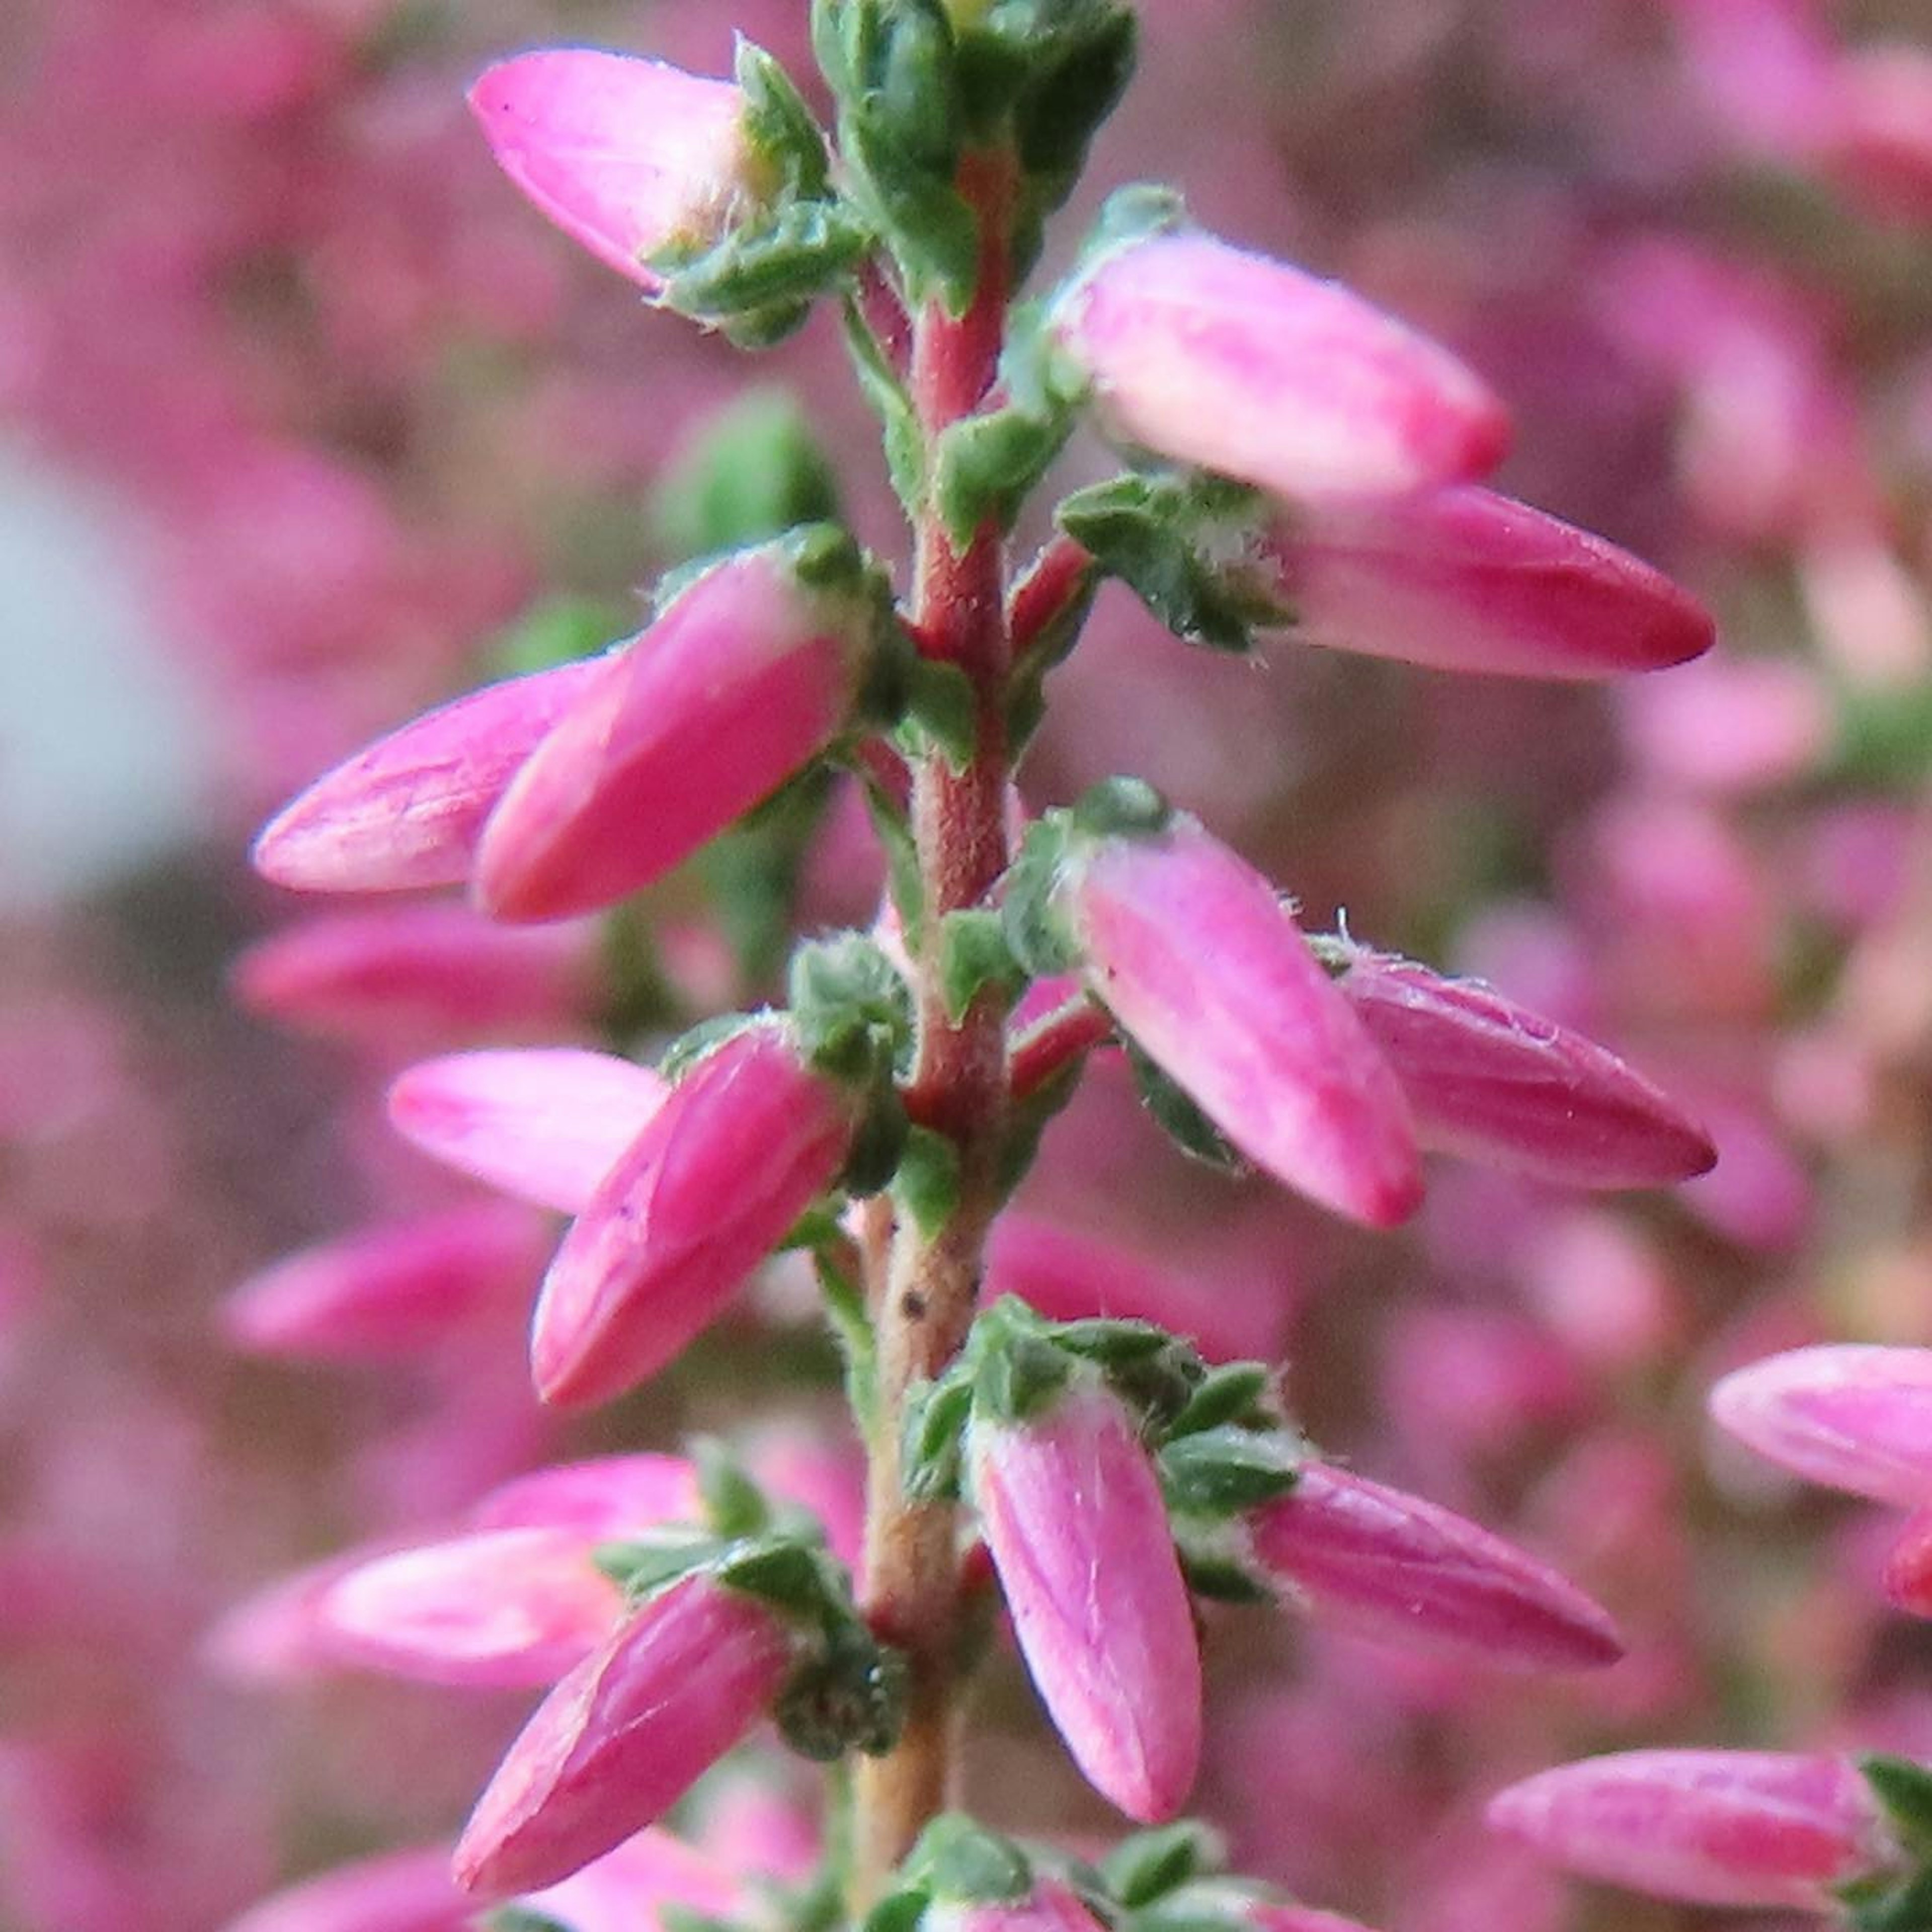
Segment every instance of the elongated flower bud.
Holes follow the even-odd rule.
[[[283,928],[247,950],[234,964],[231,982],[242,1005],[287,1025],[324,1036],[377,1044],[410,1041],[568,1024],[589,1006],[595,974],[595,934],[579,926],[529,932],[506,930],[460,904],[428,903],[322,914]]]
[[[1726,1376],[1709,1392],[1708,1412],[1720,1425],[1770,1461],[1811,1481],[1860,1496],[1912,1508],[1932,1501],[1932,1349],[1843,1343],[1805,1348],[1776,1355]]]
[[[522,1198],[574,1215],[586,1207],[598,1186],[641,1132],[664,1099],[667,1084],[654,1070],[615,1055],[578,1048],[482,1051],[445,1056],[409,1067],[392,1084],[387,1099],[389,1120],[406,1139],[440,1161]]]
[[[736,205],[753,198],[765,184],[744,129],[745,97],[732,82],[696,76],[654,61],[586,48],[537,50],[493,65],[476,82],[469,98],[499,164],[538,210],[598,258],[653,293],[662,285],[644,259],[676,242],[700,247],[718,238]]]
[[[1651,1750],[1617,1754],[1561,1766],[1512,1786],[1491,1801],[1487,1815],[1491,1826],[1519,1838],[1572,1871],[1660,1896],[1708,1904],[1836,1910],[1830,1888],[1889,1866],[1899,1856],[1870,1786],[1849,1762],[1834,1756],[1709,1750]]]
[[[457,1889],[449,1876],[448,1847],[438,1846],[386,1854],[329,1870],[263,1900],[226,1927],[225,1932],[464,1932],[472,1922],[476,1905]]]
[[[645,1932],[665,1924],[664,1907],[675,1907],[713,1922],[740,1919],[748,1904],[742,1882],[716,1859],[685,1844],[668,1832],[652,1827],[637,1834],[560,1882],[518,1901],[538,1918],[578,1932]]]
[[[256,869],[274,884],[303,891],[384,891],[444,886],[466,880],[483,825],[512,776],[567,710],[613,668],[608,658],[599,657],[501,681],[445,705],[388,735],[324,775],[284,808],[259,835],[252,854]]]
[[[1102,428],[1114,438],[1288,496],[1394,494],[1474,478],[1494,467],[1508,447],[1508,423],[1501,406],[1477,377],[1450,353],[1336,284],[1200,233],[1168,233],[1132,243],[1105,257],[1057,304],[1048,326],[1059,344],[1090,380]]]
[[[1346,1000],[1311,953],[1270,884],[1192,820],[1177,814],[1157,832],[1076,843],[1058,890],[1092,988],[1151,1059],[1199,1106],[1229,1142],[1265,1171],[1335,1210],[1376,1226],[1398,1223],[1418,1204],[1422,1189],[1408,1110],[1395,1078]]]
[[[592,1536],[574,1529],[532,1527],[493,1529],[381,1556],[352,1570],[330,1586],[317,1608],[342,1660],[419,1681],[463,1685],[520,1687],[551,1684],[597,1647],[615,1625],[623,1605],[621,1592],[594,1566]]]
[[[838,1172],[850,1148],[854,1118],[846,1094],[804,1065],[783,1028],[758,1024],[716,1048],[686,1073],[596,1193],[565,1239],[544,1280],[533,1324],[532,1350],[536,1384],[546,1402],[577,1404],[606,1400],[650,1377],[706,1326]]]
[[[1365,1635],[1426,1648],[1460,1652],[1516,1668],[1565,1670],[1610,1665],[1623,1650],[1607,1614],[1553,1570],[1485,1529],[1425,1500],[1312,1460],[1302,1465],[1294,1488],[1250,1517],[1256,1557],[1272,1577],[1310,1599],[1317,1612]]]
[[[684,1457],[649,1452],[602,1457],[532,1471],[498,1486],[471,1508],[469,1520],[478,1529],[534,1527],[571,1531],[590,1542],[611,1538],[668,1522],[696,1520],[701,1510],[701,1499],[695,1466]]]
[[[1014,1899],[982,1899],[937,1898],[928,1906],[920,1920],[920,1932],[1099,1932],[1100,1921],[1069,1888],[1051,1880],[1036,1879],[1027,1894]]]
[[[604,1646],[559,1684],[518,1736],[478,1802],[458,1846],[454,1866],[458,1884],[480,1899],[500,1898],[556,1884],[657,1819],[760,1718],[778,1692],[793,1659],[792,1636],[777,1616],[764,1604],[700,1572],[674,1584],[627,1618]]]
[[[1561,1185],[1610,1189],[1669,1186],[1708,1170],[1717,1157],[1708,1137],[1649,1082],[1600,1046],[1522,1008],[1479,982],[1448,980],[1408,961],[1358,953],[1338,983],[1372,1040],[1388,1062],[1408,1102],[1420,1144]]]
[[[1481,487],[1458,488],[1362,502],[1318,502],[1280,514],[1262,538],[1257,556],[1268,593],[1294,611],[1297,632],[1308,641],[1447,670],[1567,680],[1600,678],[1676,665],[1708,650],[1715,636],[1712,620],[1692,598],[1656,570],[1600,538]]]
[[[223,1328],[232,1343],[254,1354],[320,1360],[362,1360],[416,1354],[472,1329],[479,1318],[523,1304],[536,1274],[548,1237],[542,1216],[512,1204],[487,1202],[379,1226],[286,1258],[238,1288],[222,1310]]]
[[[519,770],[491,816],[478,850],[475,886],[480,903],[495,916],[519,920],[554,919],[605,906],[664,874],[764,798],[826,748],[844,725],[874,622],[872,608],[860,597],[805,581],[793,540],[742,552],[716,566],[685,589],[619,659],[613,676],[591,685]]]
[[[968,1434],[970,1484],[986,1541],[1001,1582],[1019,1646],[1036,1689],[1076,1763],[1094,1786],[1130,1816],[1145,1823],[1172,1817],[1193,1785],[1200,1750],[1202,1684],[1195,1629],[1158,1483],[1150,1460],[1120,1402],[1096,1383],[1075,1383],[1038,1415],[1011,1423],[975,1414]]]

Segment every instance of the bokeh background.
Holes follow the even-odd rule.
[[[654,896],[655,928],[490,938],[438,912],[400,960],[250,878],[246,842],[266,810],[380,728],[568,640],[631,628],[650,581],[724,515],[774,514],[832,487],[866,538],[897,554],[874,440],[828,326],[752,362],[662,316],[546,227],[496,174],[461,96],[493,56],[557,39],[599,43],[725,71],[735,26],[807,74],[802,0],[10,0],[0,22],[0,1916],[5,1932],[208,1932],[290,1874],[450,1830],[518,1715],[516,1701],[369,1680],[305,1648],[296,1596],[256,1593],[327,1552],[448,1519],[488,1485],[544,1456],[755,1419],[822,1424],[833,1381],[782,1269],[745,1324],[622,1412],[566,1432],[529,1399],[516,1335],[548,1234],[433,1170],[386,1129],[382,1085],[412,1056],[489,1040],[648,1036],[769,989],[784,929],[868,918],[879,864],[856,802],[832,787],[716,850]],[[1062,260],[1106,188],[1167,177],[1219,231],[1338,274],[1454,344],[1513,405],[1520,432],[1502,487],[1631,547],[1689,583],[1720,616],[1712,659],[1610,693],[1443,677],[1276,642],[1255,663],[1187,650],[1109,594],[1024,776],[1036,806],[1115,770],[1147,774],[1297,892],[1310,918],[1469,972],[1610,1041],[1704,1114],[1723,1150],[1716,1172],[1666,1198],[1592,1202],[1445,1166],[1413,1231],[1374,1241],[1174,1159],[1108,1076],[1056,1128],[1027,1207],[1169,1269],[1213,1349],[1283,1355],[1306,1425],[1332,1450],[1534,1544],[1618,1612],[1633,1654],[1596,1684],[1485,1678],[1286,1624],[1216,1629],[1214,1767],[1202,1798],[1251,1868],[1395,1932],[1664,1927],[1692,1916],[1567,1886],[1480,1831],[1480,1800],[1508,1778],[1590,1748],[1652,1742],[1885,1746],[1932,1757],[1932,1642],[1877,1597],[1886,1526],[1785,1487],[1708,1438],[1701,1394],[1720,1369],[1813,1338],[1932,1342],[1932,14],[1922,0],[1146,0],[1142,71],[1055,244]],[[277,1256],[366,1224],[455,1214],[477,1256],[474,1318],[404,1361],[296,1364],[236,1335],[224,1298]],[[1010,1670],[985,1696],[972,1785],[994,1816],[1028,1829],[1099,1827]],[[744,506],[719,481],[748,446],[806,495]]]

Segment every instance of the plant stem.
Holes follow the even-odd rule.
[[[856,1912],[870,1906],[925,1825],[949,1802],[959,1588],[956,1510],[949,1504],[911,1502],[902,1494],[898,1445],[908,1390],[943,1370],[962,1346],[974,1315],[986,1229],[995,1210],[998,1151],[1006,1102],[1004,1008],[996,994],[983,993],[956,1022],[947,1010],[935,970],[940,922],[948,913],[981,904],[1006,867],[1006,802],[1010,768],[1004,712],[1010,646],[1004,616],[1004,560],[999,532],[983,528],[963,553],[956,553],[930,509],[918,522],[910,625],[924,653],[962,670],[976,695],[976,749],[963,770],[935,752],[918,763],[911,812],[923,891],[918,1060],[905,1101],[912,1120],[953,1142],[960,1166],[959,1202],[944,1226],[928,1234],[905,1219],[895,1230],[888,1268],[869,1285],[878,1351],[878,1424],[870,1452],[862,1606],[878,1633],[904,1651],[912,1675],[908,1720],[900,1744],[887,1756],[862,1762],[856,1781],[850,1899]],[[981,219],[982,254],[974,302],[958,319],[932,303],[917,318],[912,347],[911,392],[928,440],[981,405],[994,380],[1006,308],[1008,169],[1003,157],[969,156],[959,182]]]

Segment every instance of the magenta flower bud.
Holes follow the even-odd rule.
[[[668,1522],[694,1520],[700,1514],[701,1501],[695,1468],[684,1457],[650,1452],[600,1457],[533,1471],[498,1486],[472,1507],[469,1520],[478,1529],[534,1527],[568,1531],[588,1542],[608,1540]]]
[[[257,836],[252,856],[256,870],[277,885],[308,891],[395,891],[459,884],[467,879],[482,826],[515,770],[568,709],[614,667],[602,656],[500,682],[449,703],[389,734],[322,776],[284,808]]]
[[[524,1199],[574,1215],[586,1208],[604,1178],[640,1135],[668,1090],[656,1071],[613,1054],[578,1048],[478,1051],[445,1056],[408,1067],[391,1085],[387,1099],[389,1120],[404,1138],[437,1160]]]
[[[874,622],[871,604],[848,591],[806,584],[789,540],[732,555],[690,584],[619,658],[610,677],[592,683],[523,765],[489,818],[478,854],[474,889],[481,904],[496,917],[544,920],[603,908],[663,874],[811,762],[844,728]]]
[[[602,1643],[617,1621],[624,1604],[621,1591],[593,1564],[592,1537],[574,1529],[532,1527],[493,1529],[386,1555],[355,1568],[335,1582],[321,1599],[317,1612],[341,1660],[419,1681],[460,1685],[522,1687],[552,1684]]]
[[[1177,814],[1156,833],[1076,842],[1056,892],[1084,958],[1088,985],[1152,1060],[1198,1104],[1230,1142],[1263,1169],[1328,1207],[1375,1226],[1395,1225],[1418,1205],[1422,1189],[1409,1114],[1396,1078],[1347,1001],[1316,961],[1270,884],[1192,819]]]
[[[738,1742],[777,1696],[793,1661],[793,1636],[768,1606],[700,1572],[677,1582],[627,1617],[602,1648],[576,1667],[540,1706],[514,1743],[478,1802],[456,1850],[454,1869],[459,1885],[479,1899],[498,1899],[556,1884],[658,1818],[714,1761]]]
[[[1112,437],[1288,496],[1396,494],[1476,477],[1492,470],[1505,453],[1510,432],[1504,410],[1480,380],[1453,356],[1341,286],[1201,233],[1162,233],[1118,248],[1080,279],[1057,304],[1049,326],[1059,345],[1090,380],[1101,424]]]
[[[1070,1888],[1043,1877],[1036,1880],[1029,1893],[1019,1898],[974,1900],[942,1897],[934,1899],[920,1917],[920,1932],[1100,1932],[1100,1923]]]
[[[1913,1513],[1888,1554],[1882,1574],[1882,1585],[1887,1598],[1897,1607],[1915,1616],[1932,1618],[1932,1508],[1922,1508]]]
[[[738,205],[758,197],[766,184],[745,131],[745,97],[734,83],[693,76],[658,62],[585,48],[536,50],[493,65],[476,82],[469,98],[499,164],[541,212],[596,256],[653,294],[663,285],[646,260],[674,243],[700,248],[718,239]]]
[[[1841,1343],[1810,1347],[1782,1353],[1730,1373],[1714,1384],[1708,1396],[1708,1412],[1722,1427],[1773,1462],[1810,1481],[1870,1499],[1914,1508],[1932,1501],[1932,1349]]]
[[[664,1924],[664,1908],[674,1906],[712,1922],[740,1919],[748,1905],[744,1887],[730,1870],[664,1830],[647,1828],[556,1885],[520,1898],[519,1903],[538,1917],[577,1932],[647,1932]]]
[[[1487,1821],[1574,1872],[1657,1895],[1704,1904],[1791,1908],[1827,1913],[1838,1909],[1831,1888],[1894,1864],[1900,1854],[1870,1787],[1851,1764],[1835,1756],[1719,1750],[1652,1750],[1616,1754],[1556,1768],[1509,1787],[1490,1802]]]
[[[1190,1606],[1154,1466],[1123,1404],[1096,1382],[1078,1382],[1058,1395],[1042,1412],[1021,1422],[998,1421],[976,1412],[968,1436],[971,1494],[1031,1678],[1075,1762],[1094,1786],[1130,1816],[1150,1824],[1174,1816],[1195,1783],[1201,1743],[1202,1679]]]
[[[326,1871],[265,1899],[227,1925],[225,1932],[464,1932],[472,1923],[476,1905],[458,1890],[450,1879],[447,1846],[440,1846],[385,1854]]]
[[[577,1405],[606,1400],[648,1378],[704,1329],[841,1169],[854,1133],[853,1102],[844,1090],[804,1065],[784,1028],[760,1023],[715,1048],[684,1073],[568,1233],[544,1280],[532,1326],[532,1358],[536,1386],[547,1402]]]
[[[303,1359],[356,1360],[415,1354],[471,1330],[476,1324],[525,1304],[550,1238],[542,1216],[512,1203],[483,1202],[370,1229],[287,1258],[248,1281],[232,1295],[220,1312],[223,1330],[232,1345],[253,1354]]]
[[[1607,1613],[1554,1570],[1492,1533],[1427,1501],[1312,1460],[1302,1464],[1294,1488],[1249,1517],[1254,1555],[1269,1576],[1344,1627],[1366,1636],[1417,1647],[1474,1655],[1491,1663],[1531,1670],[1569,1670],[1612,1664],[1624,1652]]]
[[[463,904],[434,902],[323,914],[286,927],[250,947],[234,962],[230,981],[240,1003],[255,1012],[319,1036],[381,1045],[462,1031],[496,1032],[568,1024],[587,1007],[594,993],[596,935],[580,925],[524,932],[499,927]]]
[[[1270,593],[1292,611],[1297,632],[1308,641],[1449,670],[1570,680],[1601,678],[1680,664],[1706,651],[1715,639],[1712,619],[1690,596],[1654,569],[1602,538],[1481,487],[1459,487],[1382,500],[1319,503],[1282,512],[1262,538],[1257,557]]]
[[[1407,1101],[1420,1144],[1562,1185],[1604,1189],[1666,1186],[1708,1170],[1717,1153],[1704,1132],[1651,1083],[1610,1052],[1578,1034],[1526,1010],[1478,982],[1446,979],[1408,961],[1357,952],[1338,984],[1371,1039],[1388,1061]]]

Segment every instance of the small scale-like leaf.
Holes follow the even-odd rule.
[[[1160,1459],[1162,1484],[1172,1508],[1210,1516],[1243,1514],[1288,1493],[1297,1483],[1296,1460],[1276,1433],[1251,1432],[1226,1425],[1172,1440],[1162,1450]]]

